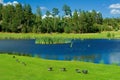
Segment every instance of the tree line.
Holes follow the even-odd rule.
[[[57,33],[55,32],[61,33],[65,32],[66,33],[94,33],[103,31],[118,30],[120,29],[120,18],[103,18],[101,13],[94,10],[90,11],[78,10],[74,10],[74,12],[72,12],[70,7],[67,5],[63,5],[62,10],[64,13],[61,17],[60,12],[58,8],[54,8],[53,7],[52,12],[48,10],[46,12],[46,17],[43,18],[42,16],[42,12],[40,8],[41,7],[37,7],[36,9],[36,13],[33,13],[32,10],[31,6],[28,4],[23,5],[23,7],[21,3],[13,5],[9,5],[3,6],[5,5],[0,4],[0,32],[7,32],[24,33],[32,33],[30,32],[37,33]]]

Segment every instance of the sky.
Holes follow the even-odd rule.
[[[95,10],[98,12],[101,12],[103,15],[103,17],[120,17],[120,0],[0,0],[0,4],[1,3],[5,5],[10,4],[14,4],[18,2],[24,5],[25,4],[30,4],[34,13],[35,13],[36,9],[36,8],[38,5],[41,9],[43,13],[44,16],[44,14],[47,10],[52,11],[53,8],[58,8],[60,12],[60,14],[63,14],[62,8],[64,4],[67,4],[71,9],[73,13],[75,9],[79,10],[79,9],[88,11]]]

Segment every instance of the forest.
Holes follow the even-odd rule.
[[[5,32],[22,33],[95,33],[105,31],[111,31],[115,30],[116,31],[120,29],[120,18],[103,18],[102,13],[94,10],[90,11],[80,10],[82,9],[72,11],[70,7],[71,6],[65,5],[67,4],[63,5],[62,10],[60,10],[57,8],[53,8],[50,12],[48,9],[45,14],[46,14],[46,17],[43,18],[43,16],[40,6],[36,7],[36,12],[33,13],[32,10],[31,6],[28,4],[24,4],[23,6],[21,3],[14,5],[9,5],[3,6],[5,5],[0,4],[0,32]],[[65,14],[60,15],[60,11],[63,11],[64,13]]]

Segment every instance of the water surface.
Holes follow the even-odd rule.
[[[19,53],[30,54],[34,56],[37,55],[41,57],[46,59],[61,60],[74,60],[90,62],[98,63],[103,62],[106,64],[110,64],[115,63],[120,64],[120,40],[118,39],[106,40],[108,39],[94,39],[78,40],[72,40],[72,42],[67,44],[35,44],[35,40],[25,40],[19,39],[21,40],[0,40],[0,52],[15,52]]]

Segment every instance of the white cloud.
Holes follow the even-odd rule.
[[[72,16],[68,15],[63,16],[66,18],[70,18]]]
[[[3,0],[0,0],[0,3],[3,3]]]
[[[89,12],[93,12],[93,10],[89,10]],[[100,11],[97,11],[97,13],[100,13]]]
[[[43,10],[47,10],[47,8],[43,6],[41,6],[40,9]]]
[[[116,14],[120,14],[120,3],[115,3],[117,4],[112,4],[109,6],[110,10],[110,13],[116,15]]]
[[[8,2],[3,4],[6,6],[7,5],[12,5],[12,3],[10,2]]]
[[[4,3],[4,0],[0,0],[0,4],[1,2],[4,6],[9,5],[14,5],[14,6],[19,3],[16,1]]]
[[[120,14],[120,9],[113,9],[109,12],[112,14]]]
[[[108,7],[111,9],[120,9],[120,3],[116,3],[118,4],[112,4]]]
[[[46,15],[43,15],[42,18],[43,19],[47,17]]]
[[[49,17],[53,18],[53,16],[52,15],[46,16],[48,15],[43,15],[42,18],[43,19],[47,17]]]
[[[13,1],[14,6],[15,4],[19,4],[18,3],[17,1]]]

